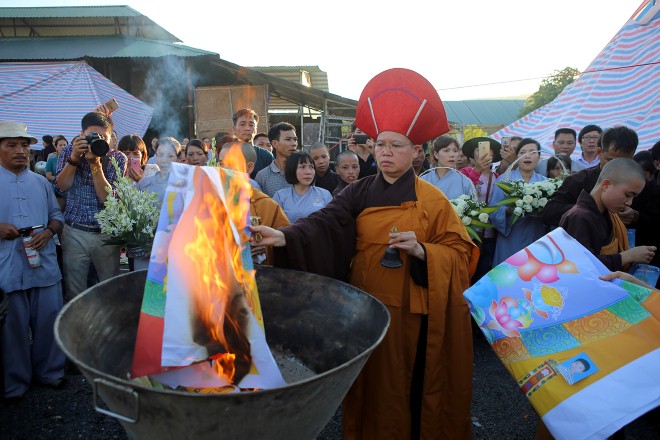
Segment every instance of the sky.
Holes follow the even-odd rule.
[[[284,66],[317,65],[328,74],[330,92],[356,100],[369,80],[381,71],[395,67],[402,67],[418,71],[435,86],[443,100],[489,99],[526,96],[537,90],[543,78],[568,66],[584,70],[637,9],[643,0],[452,0],[328,0],[254,0],[250,1],[140,0],[35,1],[29,0],[0,0],[0,6],[68,6],[126,4],[151,19],[177,37],[186,45],[218,53],[222,59],[244,66]]]

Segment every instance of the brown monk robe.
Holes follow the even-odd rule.
[[[622,270],[622,259],[620,253],[628,249],[629,245],[626,229],[618,215],[608,211],[601,213],[593,197],[587,192],[583,190],[579,196],[576,204],[562,216],[559,225],[570,235],[577,240],[603,263],[609,270],[614,271]]]
[[[450,131],[443,105],[433,85],[421,75],[408,69],[394,68],[376,75],[364,88],[357,106],[355,125],[375,141],[374,154],[380,173],[351,183],[324,208],[278,231],[267,228],[252,228],[253,232],[261,233],[265,242],[274,246],[275,263],[351,282],[381,300],[389,310],[391,322],[384,340],[373,352],[344,401],[344,439],[471,439],[470,417],[472,362],[472,343],[469,311],[461,293],[468,288],[472,268],[476,267],[478,252],[453,208],[441,191],[417,177],[411,167],[422,143]],[[388,248],[400,255],[402,266],[397,268],[384,268],[380,262]]]
[[[343,279],[350,270],[349,282],[376,297],[386,305],[391,316],[391,325],[381,345],[372,354],[344,401],[344,439],[372,439],[441,438],[452,439],[471,438],[470,421],[471,387],[473,362],[470,314],[462,293],[469,287],[470,265],[475,268],[478,252],[447,199],[437,188],[417,178],[411,168],[393,184],[387,183],[381,174],[367,177],[350,185],[323,209],[283,230],[286,240],[286,248],[275,248],[276,263]],[[388,234],[395,224],[400,231],[413,231],[426,253],[426,261],[411,257],[405,252],[398,252],[404,265],[396,269],[385,268],[379,263],[388,246]],[[425,358],[417,359],[420,368],[415,369],[418,344]]]
[[[253,193],[250,199],[250,217],[259,217],[259,224],[271,227],[276,229],[284,226],[288,226],[290,223],[286,215],[279,205],[271,198],[261,191],[253,188]],[[273,260],[271,247],[265,247],[266,259],[260,264],[271,265]]]

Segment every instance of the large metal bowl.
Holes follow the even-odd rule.
[[[57,341],[69,359],[75,363],[93,386],[96,404],[97,392],[110,409],[101,411],[118,418],[131,437],[138,439],[208,439],[314,439],[331,418],[372,351],[382,340],[389,324],[389,316],[385,307],[373,297],[345,283],[308,273],[264,267],[256,271],[268,342],[273,349],[288,352],[316,375],[277,389],[222,395],[207,395],[152,389],[126,380],[132,361],[146,271],[140,271],[116,277],[97,285],[83,293],[65,306],[56,320],[55,331]]]

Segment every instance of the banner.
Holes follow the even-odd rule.
[[[473,317],[497,355],[513,377],[555,439],[605,438],[636,418],[660,404],[660,382],[658,376],[660,361],[660,293],[620,280],[609,282],[600,280],[599,276],[610,273],[601,262],[562,229],[558,228],[512,256],[496,267],[464,293]]]
[[[196,167],[174,163],[172,167],[151,254],[139,325],[132,371],[133,378],[148,375],[157,381],[173,387],[202,388],[232,387],[231,373],[217,374],[227,362],[226,356],[235,355],[229,366],[236,369],[236,388],[272,388],[285,383],[266,342],[261,311],[246,229],[249,212],[249,183],[245,174],[214,167]]]

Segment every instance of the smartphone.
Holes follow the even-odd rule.
[[[119,105],[116,99],[112,98],[104,104],[110,113],[114,112],[115,111],[119,108]]]
[[[130,166],[135,172],[139,172],[143,171],[141,169],[140,159],[133,157],[131,157],[130,160]]]
[[[484,156],[489,154],[490,150],[490,142],[488,141],[480,141],[479,143],[478,141],[478,146],[479,158],[484,157]]]
[[[508,149],[510,145],[511,137],[509,136],[503,136],[501,139],[501,145],[503,150],[506,149]]]
[[[354,134],[353,137],[355,144],[360,145],[365,145],[367,141],[369,138],[369,136],[365,134]]]

